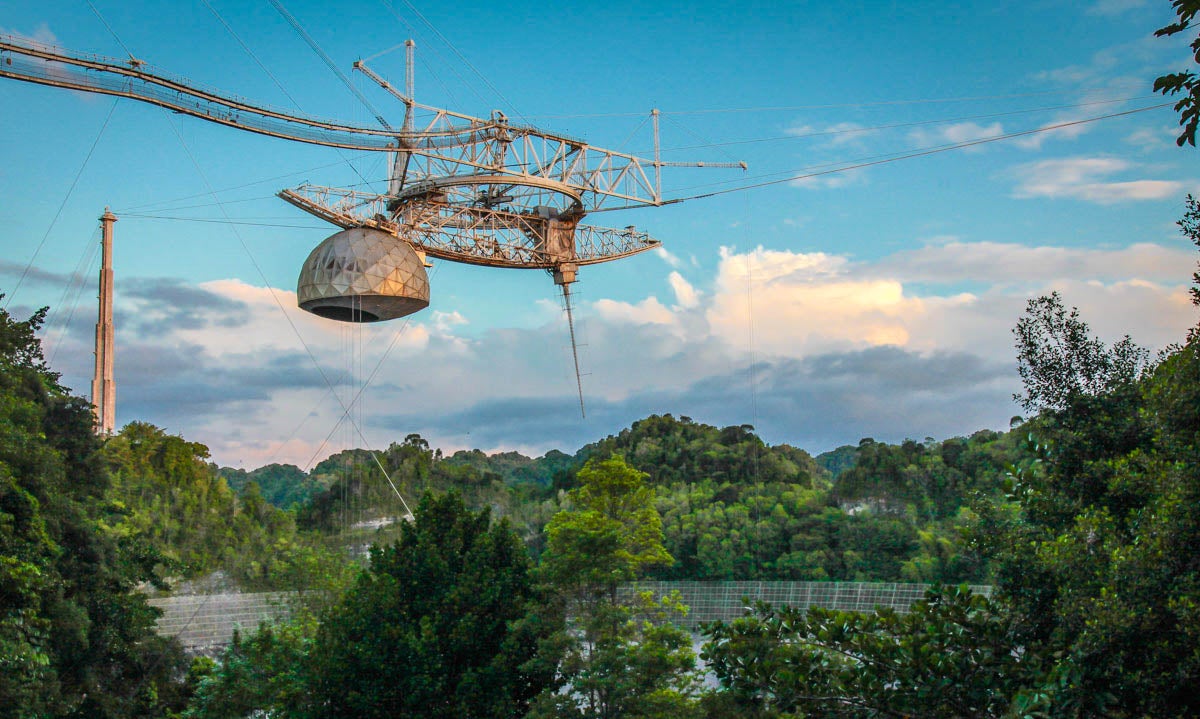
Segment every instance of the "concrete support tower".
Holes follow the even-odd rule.
[[[113,285],[112,252],[113,224],[117,219],[106,206],[104,214],[100,218],[102,233],[102,261],[99,278],[99,312],[95,340],[95,366],[91,397],[96,415],[96,429],[99,434],[110,435],[115,431],[115,386],[113,370],[114,364]]]

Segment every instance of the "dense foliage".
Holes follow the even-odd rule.
[[[100,456],[90,405],[67,391],[44,363],[36,333],[45,311],[19,322],[0,309],[0,708],[11,717],[156,717],[182,706],[181,685],[173,680],[184,660],[177,644],[152,633],[156,612],[147,605],[144,595],[132,591],[139,583],[161,581],[154,570],[160,559],[143,538],[114,529],[123,521],[122,508],[106,501],[111,479]]]
[[[493,522],[488,511],[469,512],[457,494],[426,494],[416,509],[413,521],[403,523],[397,541],[372,549],[371,561],[337,602],[321,613],[319,624],[303,620],[275,628],[266,627],[246,639],[238,637],[216,666],[201,681],[188,716],[203,719],[246,716],[263,711],[289,717],[388,717],[399,716],[493,718],[525,716],[530,701],[554,680],[554,643],[548,640],[561,627],[561,613],[544,600],[531,578],[532,563],[519,539],[504,521]]]
[[[1185,344],[1168,349],[1152,368],[1135,377],[1125,373],[1096,393],[1072,393],[1062,408],[1046,408],[1025,427],[1040,462],[1012,476],[1012,504],[988,509],[972,539],[982,552],[996,558],[998,587],[1008,601],[1018,642],[1028,651],[1055,657],[1053,702],[1056,716],[1196,716],[1200,707],[1200,563],[1194,548],[1200,545],[1200,527],[1195,510],[1200,504],[1200,338],[1194,330]],[[1188,198],[1188,214],[1180,226],[1200,246],[1195,199]],[[1051,328],[1035,341],[1062,347],[1061,337]]]
[[[523,717],[530,700],[552,681],[553,662],[540,659],[541,642],[558,624],[540,601],[530,577],[531,563],[519,539],[504,521],[492,522],[489,511],[469,512],[455,493],[439,496],[427,493],[415,512],[415,521],[404,523],[398,542],[373,549],[370,564],[344,598],[324,617],[311,653],[314,714],[323,717],[389,717],[400,715],[431,717]]]
[[[241,494],[251,491],[250,484],[256,485],[263,499],[277,507],[286,510],[305,504],[325,488],[317,478],[308,474],[295,465],[272,463],[248,472],[242,469],[220,468],[219,473],[232,491]]]
[[[799,716],[829,719],[867,717],[995,717],[1020,716],[1037,704],[1026,687],[1037,681],[1041,665],[1038,656],[1014,650],[1009,626],[984,597],[959,589],[935,590],[904,615],[884,608],[873,613],[844,612],[819,608],[772,607],[760,604],[753,613],[727,624],[718,624],[710,629],[704,657],[726,691],[708,697],[706,703],[711,716]]]
[[[1085,322],[1055,295],[1032,300],[1015,332],[1026,407],[1039,413],[1019,429],[1026,441],[1026,460],[1008,467],[1005,497],[979,497],[971,504],[980,519],[969,528],[969,545],[995,568],[996,595],[991,602],[958,590],[934,590],[904,618],[883,610],[869,615],[765,607],[728,625],[714,625],[705,652],[727,692],[709,698],[710,715],[849,717],[1195,717],[1200,709],[1200,531],[1200,325],[1148,367],[1145,354],[1125,339],[1110,348],[1092,336]],[[1200,248],[1200,208],[1191,196],[1180,228]],[[1200,275],[1191,296],[1200,307]]]
[[[490,456],[476,450],[443,457],[416,434],[375,454],[360,450],[338,453],[309,474],[330,487],[297,509],[298,526],[361,543],[380,538],[376,531],[354,530],[368,520],[402,516],[404,511],[390,485],[409,497],[428,491],[460,490],[469,507],[487,507],[510,520],[537,556],[544,550],[546,522],[562,507],[566,491],[579,487],[579,472],[589,459],[618,455],[647,476],[646,483],[662,521],[665,547],[674,561],[648,569],[650,578],[713,580],[754,579],[870,581],[983,581],[987,570],[978,557],[960,552],[955,540],[972,518],[967,506],[973,497],[998,493],[1006,465],[1022,462],[1023,447],[1015,435],[984,431],[970,437],[894,445],[865,439],[849,453],[845,447],[833,453],[842,468],[836,479],[806,452],[787,445],[767,446],[746,425],[717,428],[687,418],[655,415],[634,423],[630,428],[579,450],[573,457],[556,451],[534,460],[512,452]]]
[[[342,549],[320,536],[298,532],[293,515],[272,505],[262,496],[256,483],[248,482],[238,496],[208,462],[208,449],[144,423],[132,422],[105,442],[102,454],[114,478],[107,497],[124,512],[115,530],[148,543],[159,553],[166,569],[179,579],[190,579],[221,571],[235,586],[247,589],[289,588],[304,580],[319,585],[323,568],[341,560],[335,557]]]
[[[1178,145],[1190,144],[1195,147],[1197,130],[1200,123],[1200,79],[1194,71],[1185,70],[1161,76],[1155,80],[1153,87],[1155,91],[1168,95],[1183,93],[1182,98],[1173,107],[1180,115],[1179,125],[1184,128],[1176,140]],[[1167,37],[1182,33],[1193,27],[1200,9],[1200,0],[1172,0],[1172,4],[1177,16],[1177,20],[1157,30],[1154,36]],[[1194,62],[1200,65],[1200,32],[1189,45]]]
[[[554,516],[546,528],[547,544],[540,570],[569,618],[567,629],[558,634],[559,660],[556,667],[559,684],[549,687],[540,698],[531,717],[601,719],[668,716],[689,710],[694,705],[694,658],[689,634],[672,622],[682,610],[676,597],[656,597],[647,592],[628,598],[618,594],[619,585],[640,578],[648,567],[672,561],[663,544],[661,520],[653,504],[653,491],[644,483],[645,475],[629,466],[619,455],[604,460],[592,459],[578,473],[579,486],[568,494],[565,508]]]

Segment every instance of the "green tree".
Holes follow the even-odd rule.
[[[123,513],[106,499],[110,479],[99,454],[90,405],[59,384],[59,376],[45,365],[36,333],[45,315],[44,309],[22,323],[0,309],[0,707],[7,717],[129,717],[158,716],[181,707],[183,685],[175,679],[185,664],[178,644],[153,634],[156,612],[134,588],[142,582],[162,582],[154,570],[161,558],[140,536],[114,530]]]
[[[872,613],[845,612],[820,608],[774,608],[761,603],[752,611],[728,624],[719,622],[706,628],[708,639],[702,655],[726,691],[706,698],[710,715],[727,716],[854,718],[881,717],[996,717],[1023,716],[1046,703],[1044,696],[1026,689],[1040,674],[1039,658],[1014,650],[1007,622],[984,597],[961,588],[933,589],[905,615],[884,608]]]
[[[1127,336],[1109,348],[1100,340],[1092,336],[1088,325],[1080,319],[1077,308],[1066,311],[1058,292],[1028,301],[1025,316],[1020,319],[1012,332],[1016,338],[1018,369],[1024,388],[1024,395],[1013,395],[1026,411],[1063,410],[1076,398],[1082,396],[1097,396],[1122,386],[1127,386],[1139,376],[1148,359],[1147,351],[1139,347]]]
[[[222,654],[218,663],[201,666],[192,665],[196,691],[183,715],[187,719],[239,719],[255,715],[298,717],[308,716],[313,709],[306,690],[308,659],[316,624],[307,616],[299,620],[277,626],[263,625],[247,638],[235,631],[231,644]]]
[[[1178,223],[1182,233],[1188,238],[1200,249],[1200,203],[1190,193],[1185,200],[1185,214]],[[1193,304],[1200,306],[1200,267],[1193,274],[1193,285],[1189,290]],[[1188,337],[1189,341],[1195,340],[1200,330],[1200,322],[1191,331]]]
[[[649,566],[671,563],[672,559],[664,547],[661,518],[654,505],[654,490],[644,483],[646,475],[628,466],[622,457],[615,456],[601,462],[589,461],[578,475],[581,486],[569,493],[568,498],[571,508],[554,515],[546,529],[548,539],[547,552],[543,559],[543,572],[555,586],[574,594],[615,596],[618,584],[636,579]]]
[[[425,494],[412,521],[403,523],[400,539],[390,546],[373,548],[370,564],[344,598],[324,616],[313,646],[310,661],[311,714],[320,717],[523,717],[530,700],[552,681],[554,661],[544,656],[544,640],[559,625],[540,600],[530,578],[531,565],[524,547],[505,521],[492,522],[489,511],[470,512],[457,493],[440,496]]]
[[[240,497],[234,493],[208,461],[208,447],[173,436],[152,425],[134,421],[106,442],[102,453],[114,478],[107,497],[125,512],[115,531],[145,539],[165,558],[170,569],[188,579],[223,570],[244,588],[274,588],[279,580],[312,549],[309,539],[298,535],[292,515],[268,503],[253,480],[244,486]]]
[[[1176,104],[1174,108],[1180,115],[1180,125],[1184,128],[1177,140],[1177,144],[1182,146],[1186,143],[1195,146],[1197,127],[1200,122],[1200,79],[1190,69],[1161,76],[1155,80],[1153,90],[1166,95],[1173,95],[1182,92],[1183,96]],[[1172,5],[1177,15],[1177,20],[1155,31],[1155,37],[1165,37],[1185,32],[1191,27],[1200,11],[1200,0],[1172,0]],[[1194,61],[1200,64],[1200,33],[1190,45]]]
[[[555,588],[570,618],[567,629],[558,636],[563,658],[556,668],[565,688],[553,687],[540,696],[532,717],[650,717],[685,716],[694,709],[694,658],[688,633],[671,623],[687,610],[676,597],[658,598],[647,592],[621,596],[620,585],[638,578],[648,567],[673,561],[663,545],[661,520],[653,502],[654,491],[644,483],[646,475],[628,466],[620,455],[601,461],[591,460],[578,472],[579,487],[568,494],[568,507],[556,514],[547,525],[547,544],[541,567],[544,578]]]
[[[1011,503],[981,507],[981,522],[973,538],[982,553],[997,562],[997,585],[1012,615],[1015,645],[1047,659],[1046,683],[1055,716],[1192,717],[1200,711],[1200,630],[1200,566],[1194,559],[1200,532],[1194,509],[1200,499],[1200,339],[1193,331],[1185,345],[1169,348],[1152,369],[1135,378],[1121,372],[1099,392],[1064,392],[1061,404],[1047,408],[1025,426],[1040,461],[1012,474]],[[1194,200],[1188,199],[1189,216],[1180,225],[1193,241],[1198,241]],[[1081,347],[1096,346],[1083,324]],[[1109,356],[1100,364],[1117,365],[1125,360]]]

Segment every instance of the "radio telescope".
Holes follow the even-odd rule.
[[[306,184],[277,193],[283,200],[341,229],[314,249],[302,267],[297,290],[301,308],[335,321],[372,322],[405,316],[429,306],[429,284],[424,270],[428,257],[488,267],[546,270],[562,290],[583,410],[570,290],[582,266],[628,257],[657,247],[660,243],[635,227],[607,228],[583,223],[590,211],[662,206],[661,175],[664,167],[703,167],[746,168],[745,163],[663,162],[660,157],[658,110],[651,111],[655,150],[652,159],[594,146],[584,141],[513,122],[500,110],[483,119],[414,101],[414,42],[407,41],[405,90],[401,92],[359,60],[353,66],[405,106],[399,129],[377,114],[378,128],[306,116],[208,89],[134,59],[122,60],[75,52],[21,38],[0,35],[0,76],[61,88],[131,98],[233,128],[316,145],[389,153],[387,194]]]

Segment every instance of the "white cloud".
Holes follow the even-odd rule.
[[[757,350],[791,356],[890,344],[916,351],[955,350],[990,356],[1008,356],[1011,344],[1009,330],[1023,310],[1025,298],[1057,289],[1110,337],[1136,327],[1135,339],[1156,347],[1178,339],[1193,319],[1183,286],[1193,260],[1191,252],[1147,243],[1116,249],[1093,250],[1055,247],[1025,247],[1012,243],[952,243],[899,253],[872,263],[853,263],[844,257],[762,250],[739,254],[724,250],[713,294],[704,304],[708,330],[731,346],[747,348],[752,340]],[[933,289],[913,290],[914,283],[957,286],[966,282],[978,287],[978,291],[941,293]],[[1154,315],[1139,321],[1138,315]]]
[[[0,34],[12,35],[19,38],[34,41],[40,43],[52,45],[58,44],[58,38],[50,29],[46,23],[41,23],[31,33],[27,33],[14,29],[0,27]]]
[[[858,170],[847,170],[839,172],[829,172],[822,174],[796,177],[789,181],[789,186],[805,189],[836,189],[861,183],[864,174]]]
[[[655,297],[651,296],[636,304],[606,299],[601,299],[594,302],[593,307],[603,319],[614,322],[633,324],[652,324],[665,325],[674,323],[674,314]]]
[[[1094,52],[1086,64],[1077,64],[1040,72],[1034,75],[1034,79],[1072,87],[1085,86],[1093,86],[1107,78],[1111,78],[1113,69],[1119,64],[1121,58],[1128,55],[1125,45]]]
[[[892,278],[869,278],[854,274],[847,258],[818,253],[804,254],[759,249],[745,254],[736,254],[726,248],[722,252],[714,295],[705,313],[711,331],[736,347],[752,340],[759,350],[796,356],[811,352],[884,345],[908,346],[912,341],[912,321],[942,303],[970,303],[971,297],[964,295],[947,298],[921,298],[906,294],[902,281]]]
[[[851,122],[841,122],[825,126],[801,125],[794,126],[786,130],[786,134],[799,138],[823,138],[827,146],[834,147],[858,142],[862,139],[879,131]]]
[[[972,122],[962,122],[931,128],[918,128],[910,133],[910,141],[919,147],[932,146],[946,144],[959,144],[987,138],[996,137],[1004,134],[1003,126],[998,121],[988,125],[982,125]]]
[[[673,268],[679,268],[683,264],[681,259],[659,244],[652,252]]]
[[[675,294],[678,306],[685,309],[693,308],[699,304],[699,293],[680,273],[672,271],[667,279]]]
[[[462,314],[457,311],[448,312],[440,311],[433,311],[432,314],[433,325],[434,329],[442,333],[448,333],[452,331],[454,327],[470,324],[469,322]]]
[[[1065,277],[1082,276],[1105,281],[1133,278],[1171,283],[1181,279],[1180,269],[1193,261],[1193,252],[1151,243],[1140,243],[1117,249],[1091,249],[1043,246],[1026,246],[1013,243],[979,242],[970,243],[953,240],[942,244],[902,251],[889,258],[887,268],[906,281],[931,283],[972,281],[1000,284],[1039,284]]]
[[[712,422],[755,421],[772,442],[853,442],[857,433],[884,437],[913,431],[915,421],[931,435],[971,431],[994,415],[1000,423],[1013,411],[1006,399],[1014,389],[1010,330],[1029,297],[1057,288],[1109,342],[1132,329],[1135,340],[1156,347],[1179,339],[1195,319],[1184,287],[1193,264],[1190,251],[1151,244],[1096,250],[940,239],[939,243],[863,263],[841,255],[761,248],[740,252],[723,247],[715,274],[695,286],[674,271],[666,278],[676,302],[668,307],[652,294],[634,302],[603,298],[580,306],[576,318],[588,424],[578,418],[573,364],[565,321],[557,311],[537,328],[487,328],[466,338],[454,335],[464,319],[455,313],[416,315],[408,322],[352,326],[322,320],[294,308],[292,294],[231,280],[203,284],[199,294],[169,283],[146,283],[137,297],[126,292],[120,309],[131,317],[158,306],[141,336],[127,323],[118,350],[118,379],[123,382],[118,420],[144,419],[210,445],[217,461],[255,466],[274,461],[305,464],[331,436],[320,455],[365,443],[343,416],[345,406],[375,448],[415,431],[444,449],[521,447],[538,452],[554,447],[570,451],[649,412],[682,412]],[[87,349],[80,340],[63,350],[77,375],[86,376]],[[186,326],[173,320],[201,305],[216,309]],[[755,382],[761,416],[749,417],[749,382]],[[302,346],[276,305],[276,297],[306,341]],[[77,337],[88,335],[89,323],[81,321]]]
[[[1079,157],[1039,161],[1019,166],[1012,171],[1018,182],[1013,195],[1019,198],[1047,197],[1052,198],[1070,198],[1105,204],[1129,201],[1161,199],[1180,194],[1183,184],[1175,181],[1155,180],[1138,180],[1107,182],[1100,181],[1111,175],[1133,169],[1131,163],[1113,158],[1092,158]]]
[[[1139,148],[1144,151],[1152,150],[1174,146],[1178,132],[1177,128],[1169,126],[1161,127],[1144,127],[1134,131],[1124,138],[1124,142]]]
[[[1091,124],[1077,122],[1086,118],[1086,113],[1077,111],[1068,113],[1059,113],[1051,120],[1038,126],[1038,132],[1012,140],[1014,144],[1024,149],[1035,150],[1041,149],[1044,144],[1050,139],[1071,140],[1086,134],[1091,128]]]

